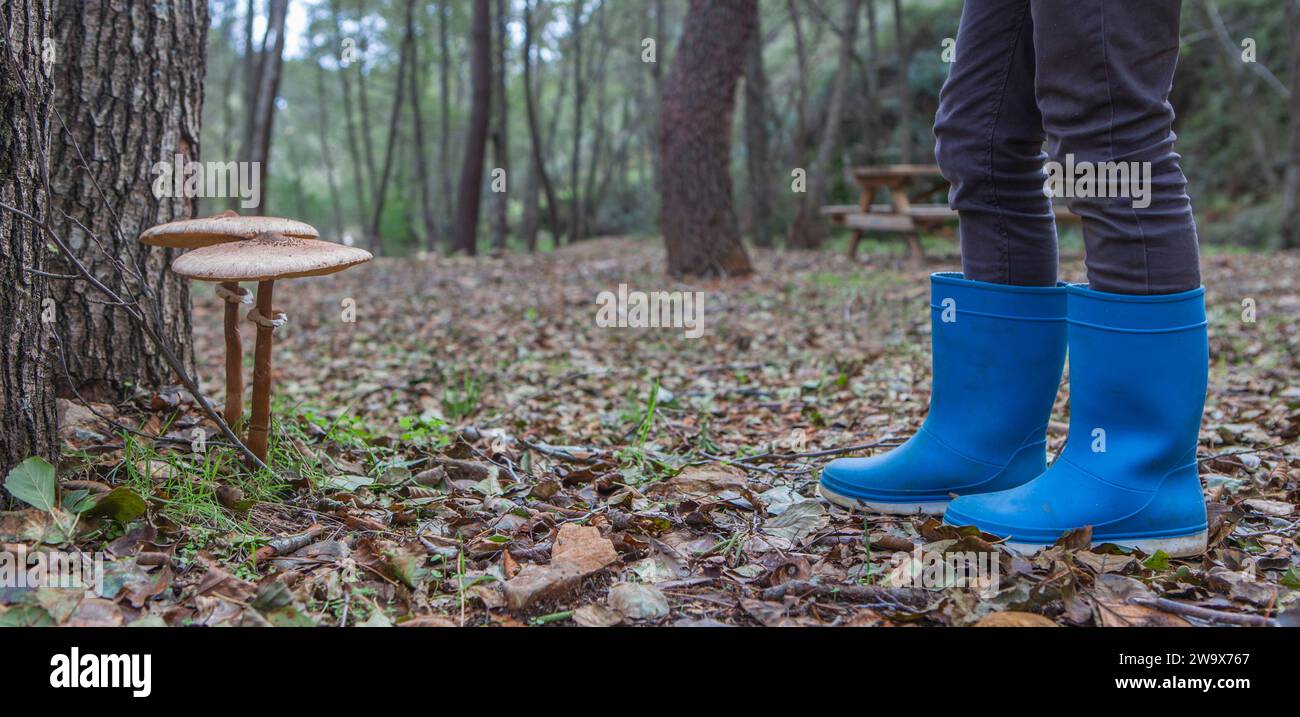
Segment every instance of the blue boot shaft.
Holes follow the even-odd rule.
[[[973,525],[1028,548],[1051,544],[1065,531],[1091,525],[1094,543],[1111,542],[1153,552],[1160,549],[1172,555],[1192,555],[1204,550],[1206,515],[1197,469],[1196,450],[1208,375],[1208,349],[1203,289],[1165,296],[1135,296],[1108,294],[1073,286],[1069,288],[1070,432],[1067,445],[1053,466],[1035,481],[1011,490],[959,498],[951,504],[945,521],[960,525]]]
[[[929,413],[921,429],[907,443],[887,453],[873,457],[838,459],[825,467],[821,481],[822,495],[843,506],[889,512],[942,512],[952,492],[962,494],[1005,489],[1031,480],[1045,469],[1045,432],[1062,374],[1066,342],[1066,291],[1064,287],[1019,287],[964,280],[960,274],[943,273],[931,276],[932,384]]]

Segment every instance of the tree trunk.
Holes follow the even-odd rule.
[[[865,82],[868,95],[865,102],[859,104],[859,108],[863,114],[862,122],[865,129],[865,150],[867,159],[872,161],[876,159],[880,138],[879,61],[878,21],[875,0],[864,0],[866,15],[867,47],[867,59],[865,65]]]
[[[758,21],[757,0],[691,0],[679,47],[664,88],[661,146],[663,169],[661,224],[667,248],[669,272],[673,275],[744,275],[753,271],[742,243],[733,203],[730,171],[732,122],[736,87],[745,63],[746,48]]]
[[[450,0],[443,0],[439,3],[440,95],[440,134],[439,159],[440,195],[442,206],[450,209],[453,192],[451,173],[452,163],[450,145],[450,117],[451,113],[449,28],[450,20]],[[443,234],[447,239],[447,250],[452,251],[455,247],[454,241],[456,229],[450,211],[444,211],[442,216],[450,218],[444,222]]]
[[[898,54],[899,110],[899,161],[905,164],[912,162],[912,136],[911,131],[913,98],[909,78],[911,48],[905,32],[901,0],[894,0],[893,4],[896,35],[895,40]]]
[[[491,37],[492,33],[490,0],[473,0],[473,41],[471,55],[472,107],[459,188],[455,250],[470,255],[476,254],[477,227],[480,213],[483,173],[491,110],[492,81],[491,54]]]
[[[156,329],[189,372],[193,370],[189,284],[168,270],[178,251],[144,246],[136,240],[142,231],[154,225],[195,215],[199,199],[185,196],[153,170],[157,162],[173,168],[178,154],[185,163],[198,161],[208,21],[207,3],[202,0],[169,0],[153,4],[151,12],[136,12],[116,4],[57,2],[54,30],[60,60],[53,67],[56,106],[70,130],[71,139],[56,120],[51,135],[52,225],[98,279],[124,296],[143,297]],[[60,362],[56,377],[61,395],[101,401],[119,401],[133,387],[149,388],[174,383],[178,380],[141,329],[122,312],[89,295],[83,281],[60,281],[50,288],[57,305],[55,329],[67,367],[65,376]],[[67,260],[57,256],[51,262],[56,273],[74,273]],[[156,196],[155,187],[166,184],[164,196]],[[87,172],[80,157],[91,164]]]
[[[764,41],[760,22],[756,27],[748,47],[746,66],[745,91],[745,129],[750,207],[751,232],[755,246],[772,247],[772,180],[769,151],[768,114],[768,87],[763,56]]]
[[[594,48],[595,68],[589,68],[585,75],[586,82],[596,86],[596,107],[600,109],[595,124],[591,155],[585,188],[582,193],[584,200],[581,206],[582,216],[578,225],[580,238],[587,236],[594,222],[600,203],[596,195],[597,191],[596,184],[601,162],[604,158],[608,134],[605,119],[607,100],[607,65],[606,60],[609,54],[609,38],[607,5],[601,4],[594,12],[593,19],[597,28],[596,41]]]
[[[663,84],[662,64],[666,58],[667,32],[665,0],[654,0],[654,37],[656,44],[656,61],[650,65],[650,71],[654,94],[654,103],[653,118],[650,124],[651,142],[657,144],[662,130]],[[662,195],[662,167],[661,158],[658,152],[651,151],[651,169],[656,194]]]
[[[582,143],[583,135],[583,112],[586,96],[583,74],[583,34],[582,17],[585,4],[583,0],[573,0],[573,10],[570,29],[573,46],[573,56],[574,106],[570,184],[569,239],[570,243],[580,240],[583,235],[582,219],[583,213],[581,191]]]
[[[1290,79],[1289,115],[1287,125],[1287,161],[1284,173],[1281,208],[1282,224],[1282,247],[1289,249],[1300,249],[1300,196],[1300,0],[1287,0],[1286,13],[1289,42],[1288,62]]]
[[[343,213],[342,195],[336,175],[336,169],[330,137],[329,112],[318,112],[317,135],[322,161],[324,165],[332,212],[334,219],[334,241],[340,241],[345,231]],[[325,81],[326,71],[322,65],[315,63],[317,100],[320,107],[331,107],[333,102],[328,98]]]
[[[340,80],[342,94],[341,102],[347,136],[347,146],[353,178],[353,189],[355,193],[359,224],[364,223],[369,215],[368,188],[359,138],[358,124],[353,113],[352,87],[349,75],[356,62],[345,65],[341,63],[337,73]],[[344,40],[341,11],[338,0],[332,0],[331,9],[334,21],[336,46],[342,48]]]
[[[830,103],[816,156],[808,171],[806,191],[800,198],[799,208],[791,226],[788,243],[791,248],[815,249],[820,247],[826,232],[826,220],[818,213],[829,189],[832,156],[839,142],[842,117],[859,22],[861,0],[848,0],[842,27],[842,40]]]
[[[414,42],[413,31],[413,16],[415,0],[406,0],[406,28],[399,51],[399,61],[395,83],[394,97],[389,119],[388,134],[382,168],[374,198],[370,220],[367,226],[367,238],[369,249],[374,255],[382,254],[382,243],[380,239],[380,226],[390,177],[392,173],[394,153],[398,140],[400,121],[404,97],[405,81],[412,46]]]
[[[53,462],[57,452],[57,424],[52,377],[50,334],[42,320],[42,312],[59,309],[48,297],[49,280],[31,271],[47,271],[45,239],[32,223],[0,208],[0,319],[0,416],[0,477],[26,458],[37,455]],[[43,219],[47,210],[43,188],[44,150],[50,140],[53,85],[45,74],[50,65],[42,66],[42,39],[53,36],[50,0],[7,0],[0,13],[0,63],[5,81],[0,82],[0,185],[0,202]]]
[[[259,175],[262,192],[262,202],[254,211],[258,214],[266,214],[268,206],[267,196],[271,140],[276,109],[275,103],[281,80],[285,42],[285,26],[288,8],[288,0],[271,0],[267,31],[263,38],[257,81],[256,103],[250,117],[252,128],[249,145],[244,152],[249,161],[260,163]]]
[[[419,187],[419,195],[423,230],[425,237],[425,248],[431,252],[436,250],[439,232],[432,197],[434,190],[429,170],[422,109],[423,93],[419,78],[423,73],[418,54],[419,42],[413,39],[410,60],[412,71],[408,74],[410,98],[415,144],[415,165]],[[407,33],[414,38],[413,15],[408,15]]]
[[[533,75],[532,51],[534,30],[533,23],[534,12],[532,0],[525,0],[523,14],[524,31],[522,56],[525,102],[530,144],[530,162],[528,179],[525,191],[524,217],[522,233],[524,241],[529,251],[535,251],[540,222],[539,192],[544,181],[547,185],[548,202],[554,207],[549,179],[546,175],[543,151],[537,117],[535,89]]]
[[[495,122],[492,139],[495,168],[503,170],[507,183],[511,180],[509,168],[509,154],[507,78],[507,53],[510,43],[506,0],[497,0],[496,49],[497,60],[494,74],[496,99],[494,100]],[[493,192],[493,218],[491,242],[493,248],[497,250],[504,249],[509,231],[508,220],[509,192]]]

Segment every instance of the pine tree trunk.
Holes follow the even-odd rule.
[[[1286,128],[1287,135],[1286,166],[1284,172],[1282,199],[1282,247],[1286,249],[1300,249],[1300,0],[1287,0],[1285,15],[1287,22],[1289,43],[1288,66],[1290,78],[1289,116]]]
[[[894,0],[893,4],[895,21],[896,43],[898,56],[899,106],[899,162],[906,164],[912,162],[912,138],[911,131],[913,96],[909,79],[911,52],[910,44],[904,27],[902,1]]]
[[[507,52],[510,42],[506,0],[497,0],[496,36],[497,40],[497,58],[494,76],[494,89],[496,96],[493,105],[495,113],[495,124],[492,141],[495,167],[503,171],[508,183],[510,179],[509,154],[509,133],[507,85]],[[497,250],[504,249],[509,231],[508,216],[509,192],[493,192],[492,247]]]
[[[757,24],[757,0],[691,0],[681,41],[665,84],[662,112],[661,146],[663,175],[661,222],[667,248],[669,272],[673,275],[744,275],[753,271],[742,243],[733,203],[733,187],[730,173],[732,122],[737,84],[745,63],[746,48]]]
[[[96,277],[125,296],[140,297],[161,336],[188,371],[193,365],[189,287],[167,268],[179,252],[142,246],[136,238],[147,227],[196,214],[198,198],[179,196],[155,196],[155,163],[198,162],[208,19],[207,3],[202,0],[159,0],[147,13],[114,3],[57,3],[53,29],[59,55],[53,69],[56,105],[71,133],[71,140],[55,119],[51,129],[52,220],[55,229]],[[59,281],[50,288],[56,303],[55,331],[62,349],[55,361],[59,394],[103,401],[119,400],[134,386],[153,387],[174,383],[177,379],[145,335],[123,312],[104,304],[81,281]],[[56,273],[74,273],[68,262],[60,258],[51,261]],[[88,172],[79,157],[90,163]]]
[[[574,0],[570,34],[573,44],[573,71],[574,93],[572,145],[570,171],[570,204],[568,220],[569,228],[569,242],[573,243],[583,238],[582,218],[583,214],[581,190],[582,148],[584,127],[583,112],[585,106],[586,92],[583,68],[584,58],[582,17],[585,5],[583,0]]]
[[[803,249],[818,249],[826,235],[826,220],[818,214],[820,206],[824,203],[830,184],[831,164],[834,151],[838,146],[849,73],[851,71],[862,0],[848,0],[842,27],[842,39],[837,68],[825,123],[813,164],[808,170],[806,191],[800,198],[799,208],[789,230],[788,247]]]
[[[772,181],[769,148],[768,115],[768,85],[764,66],[763,51],[764,43],[760,25],[756,27],[747,50],[745,85],[745,129],[750,207],[751,234],[755,245],[761,247],[772,247]]]
[[[477,250],[477,227],[481,210],[482,184],[491,110],[492,80],[491,37],[492,33],[490,0],[474,0],[473,15],[473,39],[471,56],[472,106],[469,129],[459,186],[455,250],[473,256]]]
[[[53,460],[57,449],[50,334],[42,320],[42,312],[47,306],[49,280],[28,270],[47,271],[45,240],[33,224],[0,208],[0,308],[0,430],[0,481],[12,467],[31,455]],[[0,202],[43,219],[48,210],[43,192],[42,151],[49,139],[53,87],[42,66],[42,40],[53,35],[50,0],[7,0],[0,8],[0,36],[8,41],[0,45],[0,173]],[[31,95],[26,99],[18,79],[21,75]],[[0,509],[7,502],[0,493]]]
[[[260,186],[263,190],[260,205],[252,209],[253,213],[265,215],[270,207],[267,197],[269,186],[269,161],[273,127],[276,114],[276,100],[281,82],[285,41],[285,27],[288,10],[288,0],[270,0],[269,9],[268,28],[262,39],[262,47],[258,54],[258,67],[256,73],[255,100],[248,118],[250,125],[244,150],[245,160],[259,163]]]
[[[412,15],[408,14],[407,18],[408,22],[407,33],[412,37],[411,56],[412,71],[408,74],[410,99],[415,145],[415,165],[419,188],[419,200],[424,238],[424,248],[431,252],[436,250],[439,231],[432,197],[434,190],[429,170],[422,108],[424,93],[420,78],[427,75],[426,68],[421,65],[419,57],[419,42],[415,34]]]

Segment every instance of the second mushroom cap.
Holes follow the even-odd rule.
[[[251,239],[212,245],[195,250],[181,256],[173,262],[172,268],[175,273],[188,278],[212,282],[241,281],[263,281],[332,274],[358,264],[370,261],[373,257],[368,251],[316,239],[306,240],[274,233],[263,233]]]

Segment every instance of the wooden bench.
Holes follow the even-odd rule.
[[[867,232],[902,234],[908,242],[912,257],[919,262],[924,256],[917,229],[937,227],[958,220],[958,213],[946,204],[913,204],[907,193],[921,185],[925,194],[932,194],[943,188],[942,175],[936,165],[897,164],[852,168],[848,173],[861,190],[858,205],[828,205],[819,211],[835,225],[852,229],[853,235],[849,253],[855,259],[862,239]],[[1077,222],[1080,218],[1061,205],[1053,205],[1057,223]],[[875,203],[882,190],[888,190],[890,203]]]

